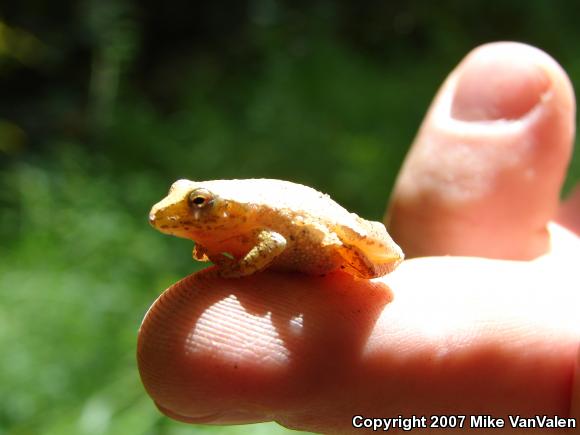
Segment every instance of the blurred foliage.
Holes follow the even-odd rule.
[[[0,260],[0,403],[0,434],[106,434],[283,433],[275,424],[228,428],[190,427],[168,420],[157,412],[139,382],[134,355],[137,328],[150,303],[162,289],[196,268],[187,254],[190,242],[159,235],[147,227],[146,213],[176,178],[206,179],[244,177],[273,177],[301,182],[331,193],[336,200],[369,218],[379,219],[399,166],[434,92],[449,70],[473,47],[490,40],[511,39],[532,43],[555,56],[576,83],[580,83],[580,59],[577,54],[580,3],[532,1],[417,2],[293,1],[258,0],[233,2],[95,0],[44,2],[30,0],[0,4]],[[576,152],[567,185],[579,180],[580,160]]]

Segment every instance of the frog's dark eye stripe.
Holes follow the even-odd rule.
[[[213,202],[213,197],[211,193],[205,189],[196,189],[190,193],[188,197],[188,202],[191,208],[201,209],[209,205]]]

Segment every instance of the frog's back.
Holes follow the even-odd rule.
[[[358,226],[358,221],[355,216],[330,198],[330,196],[305,185],[276,179],[235,179],[233,180],[213,180],[200,183],[200,185],[217,194],[222,198],[236,202],[268,208],[282,211],[286,210],[320,218],[339,225]]]

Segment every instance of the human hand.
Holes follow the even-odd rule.
[[[225,280],[205,271],[190,276],[168,289],[152,306],[139,330],[138,360],[143,383],[159,408],[171,418],[191,423],[230,424],[275,420],[288,427],[324,433],[353,433],[353,415],[379,418],[442,415],[490,415],[507,419],[503,434],[512,432],[507,415],[580,417],[579,380],[573,388],[573,372],[578,369],[578,348],[580,332],[578,269],[580,218],[580,191],[566,206],[558,207],[558,195],[571,151],[575,119],[573,93],[565,73],[545,54],[524,45],[503,43],[484,46],[471,53],[444,84],[428,114],[399,177],[390,208],[390,233],[410,258],[394,272],[371,283],[338,273],[323,277],[267,272],[236,280]],[[555,224],[545,225],[556,218],[570,229]]]

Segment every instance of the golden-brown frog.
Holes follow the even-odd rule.
[[[220,275],[228,278],[245,276],[267,268],[298,271],[309,274],[323,274],[340,269],[356,277],[368,279],[384,275],[392,271],[404,258],[403,252],[389,235],[382,223],[365,220],[343,208],[327,195],[306,186],[286,181],[270,179],[219,180],[199,182],[182,179],[173,183],[167,196],[153,207],[149,216],[150,223],[161,232],[196,241],[192,256],[199,261],[211,261],[218,266]]]

